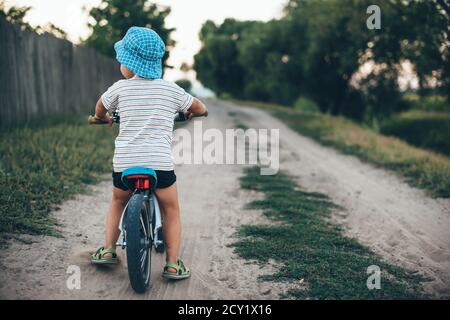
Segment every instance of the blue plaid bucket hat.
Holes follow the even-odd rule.
[[[162,77],[162,59],[165,53],[165,47],[164,43],[158,34],[154,31],[148,28],[138,27],[131,27],[127,32],[124,38],[116,43],[114,46],[116,53],[116,59],[134,73],[144,78],[156,79]]]

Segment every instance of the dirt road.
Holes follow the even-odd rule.
[[[228,246],[233,240],[233,234],[239,225],[249,223],[269,223],[256,211],[243,210],[243,206],[260,195],[239,189],[239,178],[242,174],[242,166],[230,165],[185,165],[176,167],[182,213],[183,232],[182,257],[193,270],[192,279],[176,283],[164,281],[160,276],[163,265],[163,256],[153,254],[152,287],[145,295],[136,295],[129,285],[124,254],[119,250],[121,263],[114,268],[99,269],[89,265],[89,252],[102,243],[104,218],[111,195],[111,184],[109,180],[92,187],[88,195],[81,195],[65,203],[54,214],[60,223],[62,238],[42,237],[29,237],[33,244],[14,242],[0,253],[0,298],[45,299],[260,299],[277,298],[287,285],[257,282],[257,275],[270,273],[274,265],[259,266],[238,258]],[[369,246],[388,260],[431,277],[433,281],[426,284],[427,291],[440,296],[450,296],[450,200],[430,199],[422,191],[411,188],[395,175],[361,162],[353,157],[342,155],[297,134],[265,112],[255,109],[241,108],[219,101],[210,101],[211,116],[203,123],[204,128],[217,128],[221,130],[235,126],[237,121],[251,128],[280,128],[281,154],[281,168],[297,176],[302,188],[327,194],[345,209],[335,213],[334,221],[344,225],[347,233]],[[81,289],[69,290],[66,283],[69,276],[66,271],[73,264],[81,269]],[[193,131],[193,123],[189,123],[186,128]]]

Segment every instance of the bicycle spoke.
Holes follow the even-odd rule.
[[[146,228],[141,214],[140,220],[142,228],[142,229],[144,233],[145,238],[149,237],[148,236],[147,233],[147,228]]]
[[[144,252],[144,255],[143,253],[140,260],[141,264],[141,270],[145,271],[144,270],[144,266],[147,259],[148,253],[146,252]]]

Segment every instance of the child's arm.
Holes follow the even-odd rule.
[[[194,117],[200,117],[204,116],[207,117],[208,115],[208,110],[206,106],[198,99],[196,98],[194,98],[192,104],[188,110],[187,111],[186,115],[188,119],[190,119]]]
[[[95,109],[95,118],[102,121],[107,122],[112,126],[112,120],[109,115],[108,112],[108,111],[104,106],[101,98],[100,98],[97,103]]]

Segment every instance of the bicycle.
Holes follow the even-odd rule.
[[[122,174],[122,181],[133,191],[132,195],[123,212],[119,226],[121,233],[117,246],[126,249],[128,272],[129,277],[132,288],[138,293],[144,293],[150,285],[151,261],[151,255],[152,247],[155,247],[155,252],[162,253],[165,251],[165,247],[162,230],[162,219],[157,199],[154,192],[157,184],[157,178],[156,173],[152,168],[140,167],[132,167],[125,170]],[[91,116],[87,119],[89,124],[109,124],[92,116]],[[180,112],[173,119],[177,122],[186,121],[187,119],[184,113]],[[111,118],[114,123],[120,123],[120,117],[117,112],[113,112]]]

